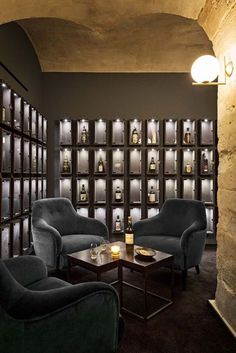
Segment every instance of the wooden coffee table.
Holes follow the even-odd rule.
[[[146,321],[172,304],[174,299],[174,282],[173,259],[173,255],[157,251],[155,256],[150,261],[142,260],[136,255],[135,250],[138,246],[134,246],[134,252],[130,253],[127,253],[125,243],[121,242],[107,244],[107,250],[99,254],[96,260],[92,260],[90,256],[90,249],[81,251],[68,255],[68,269],[69,281],[71,278],[71,267],[78,265],[97,274],[97,280],[101,281],[101,274],[118,267],[118,280],[111,284],[119,283],[120,306],[122,310],[128,313]],[[168,266],[171,270],[170,298],[163,297],[148,290],[148,275],[154,271],[161,267],[166,267]],[[144,293],[144,315],[141,315],[124,307],[123,304],[123,294],[124,286],[128,286]],[[143,288],[138,287],[124,281],[123,280],[123,268],[128,268],[135,271],[140,272],[143,276],[144,285]],[[148,314],[148,295],[161,299],[166,303],[159,308],[159,309]],[[121,250],[119,258],[113,258],[111,255],[110,248],[114,244],[119,245]]]

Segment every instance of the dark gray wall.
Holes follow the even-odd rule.
[[[100,117],[107,119],[113,119],[119,117],[124,119],[128,119],[136,117],[143,119],[150,118],[150,116],[156,116],[161,119],[168,118],[188,118],[197,119],[206,117],[216,119],[217,115],[216,108],[216,87],[200,87],[192,86],[192,82],[189,74],[183,73],[139,73],[121,74],[71,73],[43,73],[43,102],[46,113],[49,119],[49,151],[48,160],[50,167],[56,164],[53,152],[55,148],[55,121],[67,117],[76,118],[83,117],[89,119],[94,119]],[[49,186],[48,184],[49,195],[53,196],[55,179],[53,168],[49,168]]]
[[[27,89],[26,90],[19,84],[15,78],[4,69],[2,65],[0,65],[0,77],[3,79],[14,89],[30,103],[42,112],[42,74],[38,59],[33,47],[29,39],[21,27],[16,23],[11,23],[0,26],[0,62],[4,64],[13,74]]]
[[[0,77],[7,81],[16,91],[47,116],[49,123],[48,147],[49,195],[53,196],[55,179],[53,167],[54,163],[55,137],[55,121],[65,117],[94,119],[100,117],[111,119],[118,117],[125,119],[136,117],[144,119],[154,115],[160,118],[191,118],[196,119],[204,117],[216,119],[216,87],[192,87],[189,74],[140,73],[121,74],[69,73],[41,73],[40,65],[32,45],[26,34],[18,24],[11,23],[0,26],[0,61],[27,87],[28,91],[24,90],[16,80],[0,66]]]

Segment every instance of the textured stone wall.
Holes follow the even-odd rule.
[[[218,93],[218,131],[219,143],[218,147],[219,153],[218,201],[219,213],[219,221],[217,231],[217,241],[218,245],[217,252],[217,267],[218,271],[217,286],[215,301],[217,309],[230,326],[236,333],[236,24],[236,10],[235,1],[222,1],[208,1],[207,7],[209,8],[209,3],[212,3],[211,12],[203,14],[206,22],[203,25],[213,41],[213,45],[216,55],[220,57],[221,61],[225,58],[234,62],[234,73],[229,79],[228,77],[226,86],[219,86]]]

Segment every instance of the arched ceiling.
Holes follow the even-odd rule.
[[[56,19],[31,19],[18,22],[24,29],[31,39],[37,53],[43,71],[59,72],[61,71],[68,72],[188,72],[191,64],[196,57],[204,53],[212,53],[211,45],[205,33],[196,21],[173,15],[161,14],[152,14],[139,16],[125,21],[109,30],[98,31],[77,23]]]
[[[31,40],[39,59],[43,71],[52,72],[188,72],[192,62],[197,56],[206,53],[212,53],[212,46],[204,31],[197,22],[199,15],[203,10],[206,0],[113,0],[43,0],[39,1],[23,0],[1,0],[1,10],[0,19],[3,24],[16,19]]]

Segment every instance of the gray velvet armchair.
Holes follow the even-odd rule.
[[[206,235],[206,215],[204,203],[200,201],[179,199],[168,199],[164,204],[159,214],[153,217],[136,222],[134,225],[135,244],[159,250],[174,255],[174,262],[175,266],[183,271],[183,282],[184,288],[186,283],[187,270],[195,266],[198,274],[199,272],[199,266],[205,245]]]
[[[111,285],[100,282],[87,283],[72,285],[59,279],[47,276],[47,269],[42,260],[34,256],[21,256],[3,261],[0,258],[0,352],[5,353],[69,353],[73,352],[80,353],[115,353],[118,345],[118,337],[121,333],[123,320],[119,317],[119,303],[117,294]]]
[[[65,198],[50,198],[48,199],[38,200],[34,202],[32,212],[32,230],[33,242],[36,255],[43,259],[47,266],[60,268],[66,265],[66,255],[77,251],[88,249],[91,243],[95,243],[100,244],[104,238],[108,238],[108,231],[106,225],[96,219],[88,218],[78,215],[69,200]]]

